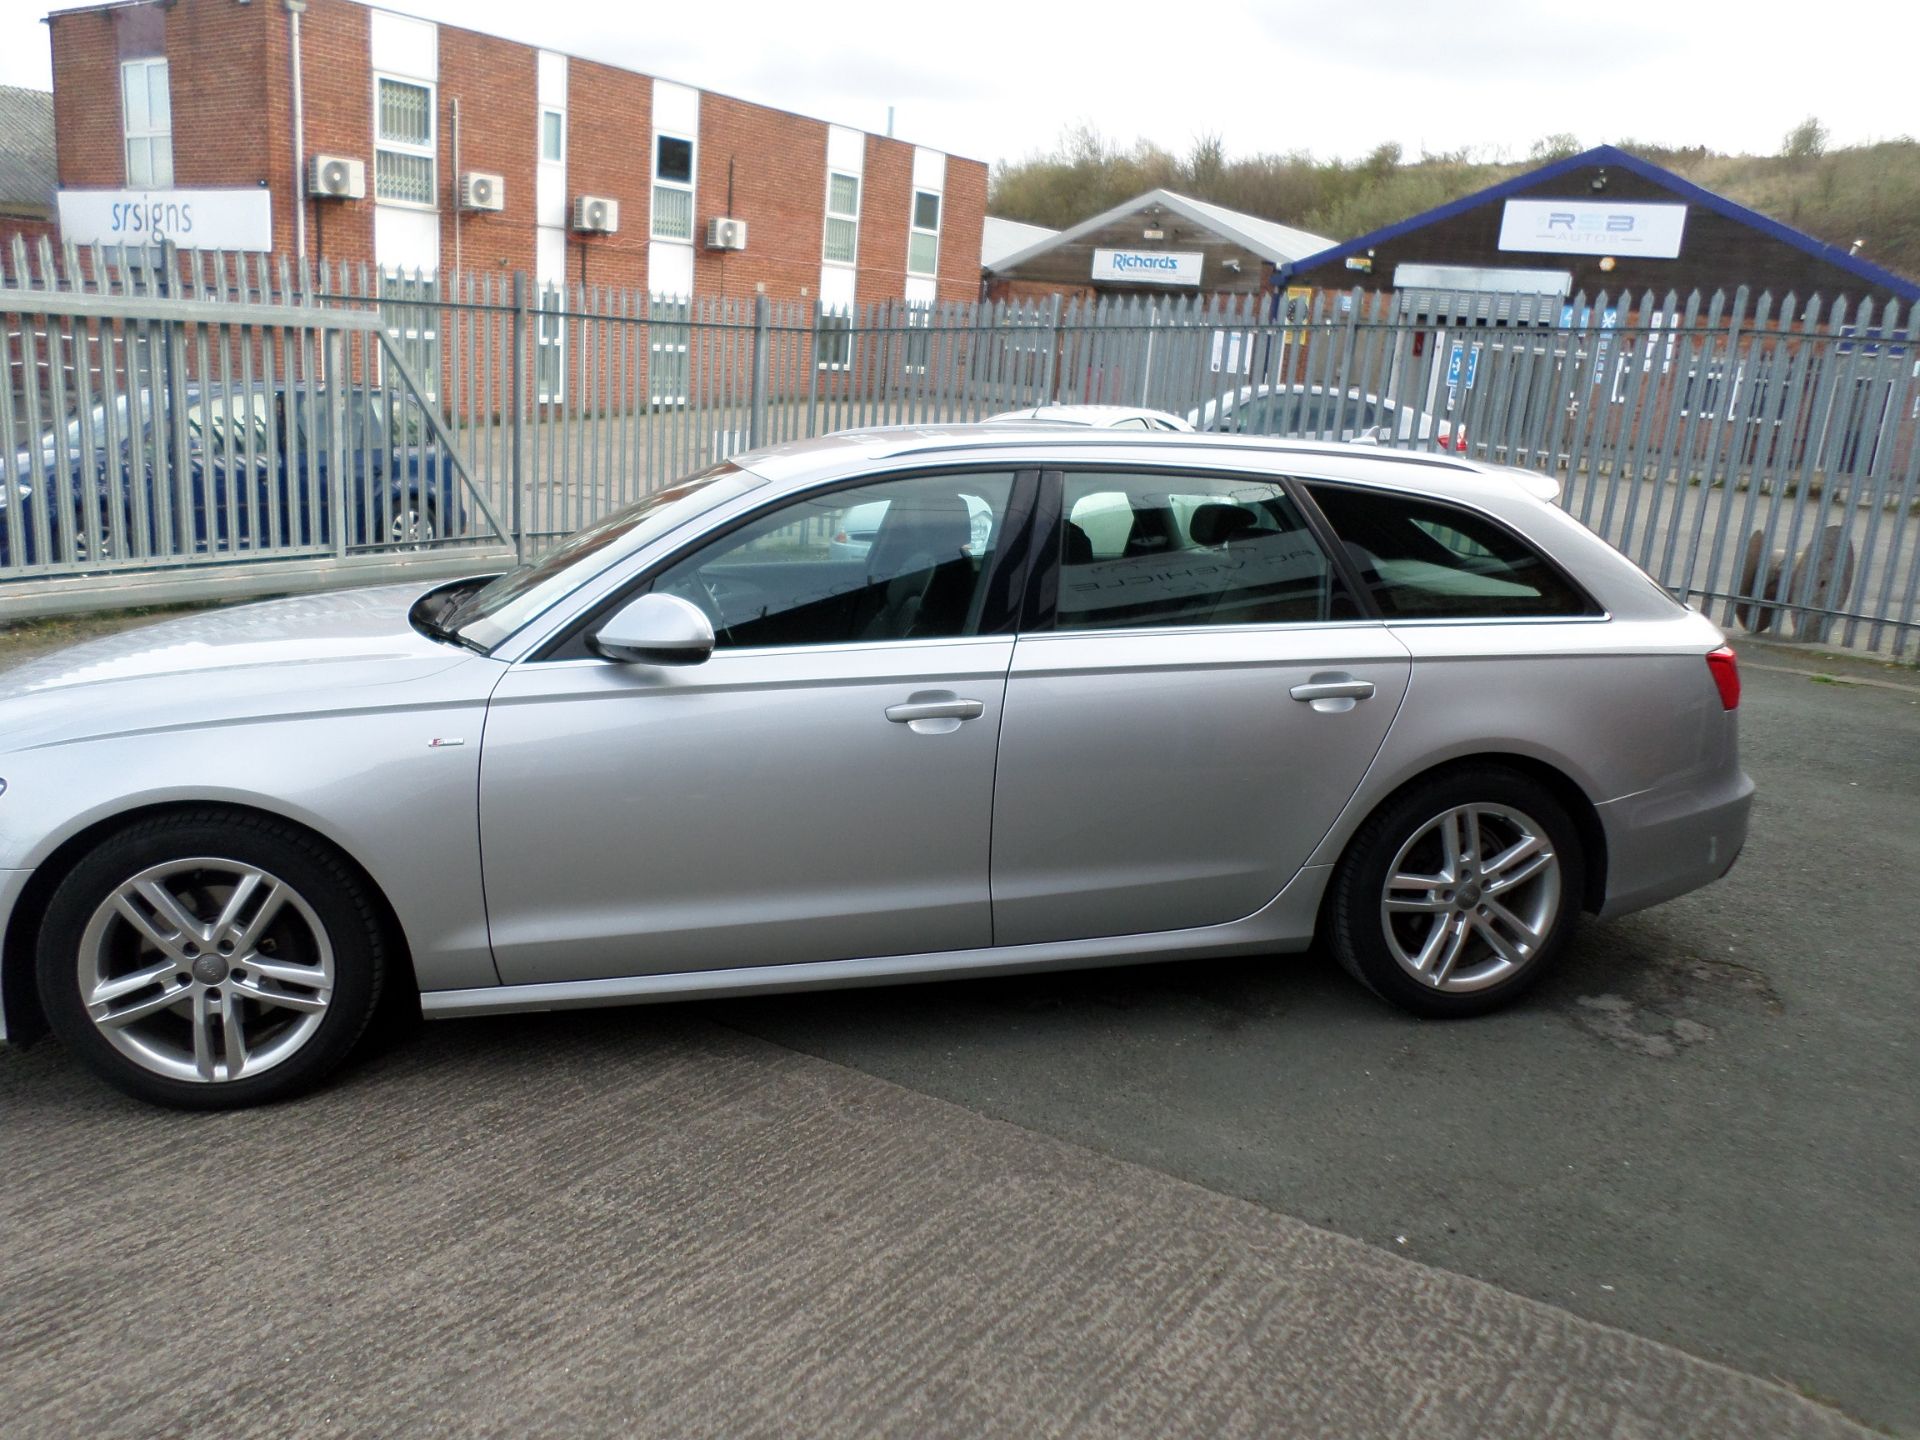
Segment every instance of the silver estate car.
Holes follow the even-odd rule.
[[[1720,633],[1540,494],[1542,480],[1451,457],[1208,435],[996,425],[847,434],[743,456],[663,489],[505,575],[285,600],[187,617],[79,646],[0,676],[0,986],[7,1032],[20,1040],[48,1026],[104,1079],[150,1101],[202,1108],[261,1102],[314,1084],[352,1051],[386,990],[415,994],[428,1016],[455,1016],[1307,948],[1316,936],[1373,992],[1422,1015],[1472,1015],[1513,999],[1555,961],[1580,910],[1613,917],[1709,883],[1741,852],[1753,787],[1736,759],[1737,669]],[[866,552],[836,557],[830,539],[855,506],[884,509]]]

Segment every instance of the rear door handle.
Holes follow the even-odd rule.
[[[1376,691],[1373,683],[1346,675],[1315,676],[1307,682],[1293,686],[1289,693],[1294,700],[1304,702],[1328,700],[1341,700],[1356,701],[1372,697]]]
[[[889,721],[909,724],[917,721],[943,719],[967,720],[980,717],[985,711],[984,702],[958,697],[932,699],[915,699],[887,707],[884,713]]]

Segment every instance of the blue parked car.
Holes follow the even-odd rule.
[[[429,444],[416,402],[388,398],[379,389],[352,389],[336,399],[325,387],[192,385],[180,389],[181,425],[176,429],[163,391],[159,404],[143,389],[128,424],[125,397],[117,405],[118,450],[109,450],[103,405],[94,407],[94,484],[82,486],[78,419],[69,424],[66,495],[92,494],[96,509],[91,528],[79,500],[63,501],[49,521],[50,560],[85,562],[96,553],[106,559],[334,547],[334,425],[340,425],[347,471],[345,543],[349,549],[395,544],[418,547],[468,530],[456,470],[438,444]],[[18,564],[38,561],[31,512],[39,486],[60,473],[60,446],[52,434],[42,437],[43,465],[36,471],[30,450],[15,456],[0,505],[0,564],[15,563],[14,536],[20,536]]]
[[[355,388],[337,397],[323,387],[278,386],[211,392],[188,412],[188,431],[193,440],[189,485],[193,504],[194,548],[250,548],[258,546],[332,547],[336,541],[333,517],[335,490],[331,469],[338,448],[344,445],[347,548],[393,545],[418,546],[467,531],[467,515],[459,495],[460,480],[444,448],[432,442],[417,401],[389,397],[382,390]]]

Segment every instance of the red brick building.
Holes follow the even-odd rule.
[[[309,255],[397,272],[525,272],[539,284],[582,281],[671,295],[817,299],[831,308],[890,299],[924,303],[975,298],[988,171],[986,165],[623,69],[343,0],[141,0],[60,11],[50,17],[61,220],[66,239],[143,242],[162,232],[180,244]]]

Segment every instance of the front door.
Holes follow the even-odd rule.
[[[748,967],[971,948],[992,943],[988,869],[994,761],[1012,642],[1010,606],[995,581],[1012,510],[1013,476],[968,474],[885,481],[787,503],[673,563],[649,583],[706,609],[719,643],[708,662],[679,668],[566,657],[517,665],[490,704],[482,765],[480,811],[490,931],[501,978],[508,984]]]
[[[1260,909],[1287,884],[1331,827],[1376,754],[1408,688],[1408,651],[1378,622],[1364,621],[1284,487],[1269,480],[1223,476],[1068,472],[1065,476],[1056,603],[1042,606],[1039,629],[1021,634],[1009,678],[996,784],[992,880],[996,944],[1005,945],[1162,931],[1234,921]]]

